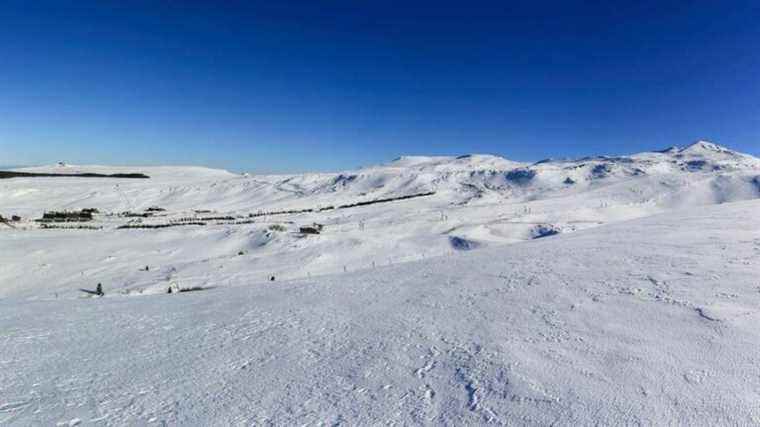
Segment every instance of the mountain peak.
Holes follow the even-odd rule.
[[[699,140],[680,150],[680,153],[702,154],[711,152],[716,153],[734,153],[733,151],[727,148],[711,142],[704,140]]]
[[[466,154],[458,156],[405,156],[399,157],[384,166],[408,168],[427,168],[433,170],[453,169],[464,170],[489,168],[492,169],[509,169],[523,165],[522,163],[509,160],[499,156],[487,154]]]

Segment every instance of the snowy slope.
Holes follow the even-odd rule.
[[[254,281],[187,294],[135,296],[112,295],[99,299],[60,298],[0,300],[0,425],[104,424],[115,425],[345,424],[558,425],[747,425],[760,423],[760,331],[760,281],[760,200],[672,212],[514,245],[488,248],[374,269],[288,282]]]
[[[60,178],[26,178],[0,179],[0,216],[21,215],[26,220],[15,224],[16,230],[0,225],[0,247],[0,296],[46,297],[57,294],[77,294],[78,288],[100,282],[119,292],[160,292],[176,281],[197,287],[217,280],[228,262],[237,265],[224,274],[224,283],[233,284],[268,278],[292,279],[368,268],[533,239],[549,232],[565,233],[684,208],[760,198],[760,160],[702,141],[686,147],[622,157],[599,157],[571,160],[549,160],[527,165],[488,155],[449,157],[404,157],[383,165],[345,172],[293,175],[243,175],[197,167],[155,167],[59,166],[28,168],[23,171],[65,173],[146,173],[151,179]],[[43,230],[32,220],[48,210],[95,208],[101,210],[91,225],[99,230]],[[433,191],[434,195],[390,203],[344,209],[318,209]],[[124,224],[166,224],[182,220],[194,220],[207,225],[149,230],[119,230]],[[316,222],[327,226],[321,236],[299,236],[298,227]],[[127,218],[120,214],[125,211],[140,213],[153,205],[167,210],[151,218]],[[313,212],[251,217],[261,212],[311,208]],[[27,274],[30,263],[36,266],[34,274]],[[203,218],[234,218],[228,222]],[[148,264],[150,273],[138,272]]]
[[[198,167],[124,167],[61,165],[21,169],[41,173],[145,173],[150,179],[59,177],[0,179],[0,216],[21,215],[22,220],[0,224],[0,424],[104,423],[109,425],[166,423],[173,424],[483,424],[759,424],[757,317],[760,251],[760,160],[702,140],[689,146],[627,156],[548,160],[527,164],[487,155],[448,157],[402,157],[386,164],[351,171],[289,175],[244,175]],[[49,210],[99,209],[91,222],[43,224],[33,220]],[[93,299],[79,289],[93,289],[101,282],[107,296]],[[300,234],[300,226],[324,224],[320,235]],[[166,291],[194,288],[200,291],[168,295]]]
[[[729,200],[753,198],[760,194],[760,160],[701,140],[687,147],[623,157],[599,157],[574,160],[548,160],[529,165],[487,155],[472,155],[456,157],[403,157],[384,165],[337,173],[261,176],[237,175],[225,171],[194,167],[149,167],[57,166],[19,169],[28,172],[79,173],[85,172],[106,173],[142,172],[151,176],[151,180],[61,178],[39,179],[20,178],[0,181],[0,206],[15,213],[33,215],[46,208],[96,207],[114,211],[143,209],[151,205],[174,209],[202,208],[229,211],[240,211],[258,208],[277,209],[332,205],[430,191],[442,193],[440,205],[497,203],[506,201],[532,201],[587,193],[623,183],[640,188],[643,197],[631,197],[629,189],[617,195],[628,200],[646,200],[648,189],[660,196],[692,191],[695,184],[706,185],[702,202],[718,202],[726,193],[723,188],[711,188],[731,180]]]

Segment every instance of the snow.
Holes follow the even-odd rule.
[[[123,167],[66,165],[66,172],[146,173],[151,179],[73,178],[17,178],[0,180],[0,215],[21,214],[25,219],[0,232],[0,425],[153,424],[448,424],[760,424],[760,333],[760,282],[756,276],[760,259],[760,160],[704,141],[686,148],[628,156],[546,161],[530,165],[486,155],[402,158],[384,165],[331,174],[265,176],[191,167]],[[97,208],[92,230],[43,229],[32,220],[47,210]],[[249,218],[248,213],[333,206],[427,191],[435,195],[358,207]],[[190,218],[238,216],[235,221],[206,220],[206,225],[150,229],[118,229],[129,220],[153,225]],[[153,217],[132,219],[115,214],[124,211],[141,212],[152,205],[167,209]],[[300,236],[298,227],[316,222],[326,225],[321,235]],[[78,289],[93,289],[102,282],[106,297],[92,299]],[[517,169],[534,171],[516,180],[506,178]],[[38,172],[60,171],[60,166],[33,168]],[[198,291],[167,294],[168,288]],[[694,160],[704,161],[699,168],[687,167]]]

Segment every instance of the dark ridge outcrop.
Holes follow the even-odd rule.
[[[19,178],[51,177],[71,177],[94,178],[118,178],[141,179],[147,179],[151,177],[141,173],[125,173],[109,174],[87,173],[62,174],[54,173],[39,173],[27,172],[5,171],[0,171],[0,179]]]

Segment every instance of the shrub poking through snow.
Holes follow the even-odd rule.
[[[15,228],[10,222],[12,221],[16,221],[14,216],[11,220],[9,220],[1,215],[0,216],[0,224],[4,224],[8,226],[8,227]]]
[[[273,224],[269,226],[268,229],[272,231],[284,232],[287,230],[285,226],[281,224]]]
[[[79,211],[55,211],[45,212],[42,218],[34,221],[45,223],[46,222],[82,222],[91,221],[93,218],[93,210],[86,209]]]
[[[46,223],[40,223],[40,229],[52,229],[75,230],[100,230],[104,228],[102,226],[86,225],[82,224],[74,225],[61,225]]]
[[[299,232],[302,234],[319,234],[321,233],[323,229],[323,225],[321,224],[314,223],[313,225],[309,226],[303,226],[299,228]]]
[[[204,226],[207,224],[204,222],[171,222],[173,223],[151,224],[128,224],[122,225],[117,227],[117,229],[155,229],[172,227],[179,226],[189,226],[191,225]]]
[[[461,250],[465,251],[475,249],[480,245],[477,242],[460,237],[456,236],[449,236],[449,242],[452,247],[457,250]]]
[[[179,293],[192,292],[205,290],[210,288],[205,288],[201,286],[193,286],[195,287],[183,288],[179,289]]]
[[[152,216],[155,214],[152,212],[136,213],[128,211],[118,214],[121,216],[129,218],[147,218]]]

